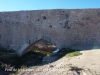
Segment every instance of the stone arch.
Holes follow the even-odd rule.
[[[26,44],[28,43],[23,44],[21,48],[18,52],[18,55],[21,56],[25,54],[30,51],[35,50],[40,50],[42,52],[48,53],[52,53],[56,48],[56,46],[50,42],[47,41],[43,39],[40,39],[36,41],[31,44]]]

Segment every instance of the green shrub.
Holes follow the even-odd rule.
[[[82,54],[78,51],[73,51],[75,52],[70,52],[65,55],[67,57],[71,57],[80,55]]]
[[[64,56],[67,57],[71,57],[80,55],[82,54],[78,51],[80,50],[71,49],[67,48],[69,49],[64,48],[62,49],[58,52],[58,56],[59,58]]]
[[[41,51],[39,50],[33,50],[34,52],[39,53]]]

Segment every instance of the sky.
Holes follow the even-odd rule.
[[[43,10],[48,9],[81,9],[96,8],[100,8],[100,0],[0,0],[0,11],[15,11],[30,10],[42,10],[45,9]]]

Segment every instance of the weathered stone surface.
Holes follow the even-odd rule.
[[[5,12],[0,12],[0,44],[4,47],[9,48],[7,49],[11,48],[15,50],[20,50],[21,46],[25,43],[30,44],[40,39],[43,39],[48,41],[52,43],[58,47],[58,48],[67,47],[74,45],[85,44],[100,44],[100,9],[73,9],[75,10],[70,9],[66,10],[67,9],[57,9],[53,10],[41,10],[27,11],[23,11]]]

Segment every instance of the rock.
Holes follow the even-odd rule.
[[[88,70],[83,70],[82,73],[84,75],[94,75]]]
[[[51,68],[55,66],[51,65],[50,65]]]

